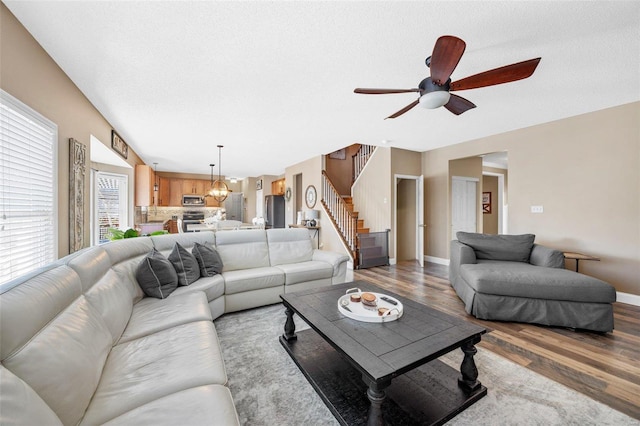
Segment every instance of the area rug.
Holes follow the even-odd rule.
[[[231,390],[239,417],[241,425],[338,425],[337,421],[280,344],[278,338],[282,333],[285,320],[284,307],[280,304],[224,315],[214,321],[221,344]],[[488,389],[489,394],[450,421],[448,425],[629,425],[639,425],[638,421],[626,415],[484,349],[478,347],[478,354],[474,357],[479,371],[479,379]],[[439,359],[455,368],[459,368],[463,355],[461,351],[455,351]],[[296,330],[309,328],[300,318],[296,317]]]

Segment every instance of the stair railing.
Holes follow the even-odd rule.
[[[352,165],[353,163],[352,172],[352,183],[354,183],[364,168],[368,160],[375,150],[377,146],[367,145],[360,145],[360,147],[356,153],[352,157]]]
[[[329,217],[349,252],[354,262],[354,267],[357,267],[357,216],[347,209],[347,205],[336,189],[334,185],[324,170],[322,172],[322,193],[321,202],[327,212]]]

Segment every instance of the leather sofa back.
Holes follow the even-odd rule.
[[[264,230],[235,230],[231,231],[220,231],[216,233],[216,249],[220,255],[223,262],[223,272],[244,269],[249,269],[270,266],[269,251],[266,234]]]
[[[307,229],[297,228],[291,229],[270,229],[266,230],[268,243],[271,266],[311,261],[313,256],[313,246]]]
[[[112,346],[112,337],[98,310],[83,296],[80,276],[71,268],[64,264],[39,274],[1,294],[2,316],[0,320],[0,329],[2,353],[2,365],[35,391],[64,424],[75,424],[80,421],[96,388],[107,356]]]

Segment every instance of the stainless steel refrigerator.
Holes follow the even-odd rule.
[[[265,206],[264,210],[265,226],[267,228],[285,228],[285,201],[284,196],[268,195],[265,198]]]

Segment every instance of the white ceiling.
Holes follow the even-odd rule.
[[[379,145],[386,139],[390,146],[422,151],[640,100],[640,1],[550,2],[405,2],[317,2],[124,1],[56,2],[2,0],[146,164],[158,162],[158,170],[209,174],[209,163],[218,163],[216,144],[222,144],[222,174],[240,177],[283,173],[285,167],[357,142]],[[478,106],[458,117],[443,108],[428,110],[417,107],[395,120],[383,119],[413,101],[416,93],[372,96],[353,94],[355,87],[414,88],[429,73],[424,63],[438,37],[444,34],[456,35],[466,41],[468,47],[452,77],[453,81],[485,70],[541,56],[542,60],[532,78],[499,86],[456,92]]]

